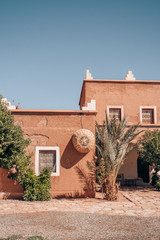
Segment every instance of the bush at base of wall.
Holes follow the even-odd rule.
[[[23,199],[27,201],[46,201],[52,198],[51,197],[49,191],[51,187],[50,180],[50,175],[51,173],[49,169],[45,167],[38,177],[35,175],[32,169],[29,169],[24,176],[21,183],[24,188],[24,194]]]
[[[160,180],[158,180],[155,185],[155,187],[159,192],[160,190]]]

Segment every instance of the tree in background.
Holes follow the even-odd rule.
[[[121,121],[117,120],[115,116],[109,120],[106,113],[106,119],[101,127],[97,122],[96,125],[96,142],[97,154],[98,158],[96,161],[97,166],[95,166],[97,174],[99,180],[105,187],[105,198],[108,200],[116,200],[118,192],[118,185],[116,182],[117,175],[119,170],[125,159],[127,155],[135,146],[134,144],[130,144],[135,137],[143,131],[137,131],[139,125],[133,125],[127,128],[127,118],[125,118]]]
[[[154,166],[154,172],[151,183],[155,186],[158,180],[157,172],[160,171],[160,132],[159,130],[156,130],[152,131],[146,131],[142,138],[139,141],[138,148],[141,160],[145,162],[149,163],[149,165]]]
[[[27,157],[25,148],[29,145],[30,141],[29,139],[24,139],[22,130],[19,126],[15,126],[13,116],[12,116],[10,111],[8,111],[7,106],[1,102],[2,97],[0,100],[0,167],[2,167],[6,169],[11,169],[14,165],[16,169],[15,168],[16,174],[13,176],[16,177],[20,182],[20,175],[19,173],[31,165],[30,157],[32,157],[28,155]]]

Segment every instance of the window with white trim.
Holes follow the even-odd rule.
[[[149,107],[151,106],[141,106],[140,109],[140,123],[145,124],[156,124],[157,120],[156,113],[156,108],[155,106]]]
[[[117,120],[121,121],[123,118],[124,113],[123,112],[123,106],[107,106],[107,114],[110,120],[113,116],[115,116]]]
[[[36,147],[35,167],[35,171],[36,175],[40,175],[39,174],[43,169],[43,168],[47,167],[51,169],[51,176],[59,176],[60,164],[60,158],[59,147],[43,147],[37,146],[39,147]]]

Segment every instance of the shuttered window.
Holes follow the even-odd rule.
[[[109,111],[109,117],[110,119],[114,117],[112,116],[115,116],[117,120],[121,121],[121,109],[116,108],[118,109],[114,108],[110,108]]]
[[[153,124],[154,122],[154,110],[152,109],[142,109],[142,123],[147,124]]]
[[[37,176],[40,174],[40,173],[45,167],[50,168],[51,172],[51,176],[59,176],[60,174],[60,150],[58,146],[36,146],[35,157],[35,172]]]
[[[43,151],[39,151],[39,170],[42,171],[43,169],[43,168],[47,167],[51,169],[52,172],[56,172],[56,151],[45,151],[41,150]]]

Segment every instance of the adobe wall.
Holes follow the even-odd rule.
[[[107,109],[107,105],[110,106],[123,106],[124,110],[124,115],[129,117],[128,120],[128,125],[140,123],[140,106],[156,106],[157,112],[157,124],[143,125],[141,123],[141,130],[147,130],[145,129],[151,130],[156,128],[160,128],[160,81],[142,81],[134,80],[136,81],[116,80],[84,80],[80,100],[80,109],[83,106],[87,106],[87,103],[91,102],[91,100],[96,100],[96,111],[97,109],[96,121],[101,125],[105,119],[105,113]],[[125,178],[129,179],[133,179],[137,178],[137,158],[138,156],[135,150],[129,154],[124,164],[121,168],[119,172],[124,174]],[[136,139],[140,138],[138,136]],[[85,93],[85,97],[83,96]]]
[[[111,80],[113,81],[105,80],[91,80],[85,81],[84,79],[85,91],[85,98],[83,96],[83,91],[80,100],[80,109],[84,105],[86,106],[88,102],[92,99],[96,100],[96,106],[97,114],[96,119],[100,125],[105,118],[105,112],[107,108],[107,105],[115,106],[118,105],[118,106],[123,105],[124,109],[124,115],[129,116],[129,123],[133,124],[137,124],[140,120],[140,106],[157,106],[157,124],[160,124],[160,82],[142,81],[127,81],[121,80],[117,81]],[[85,104],[83,102],[81,99],[85,99]]]
[[[0,199],[13,198],[18,198],[22,197],[23,193],[23,189],[21,185],[20,185],[14,180],[8,178],[8,170],[1,168],[0,169]]]
[[[137,150],[133,150],[133,151],[129,153],[125,161],[124,160],[124,165],[122,165],[119,171],[119,174],[124,174],[124,179],[136,179],[138,177],[137,174],[137,161],[138,155],[136,151]]]
[[[15,124],[20,125],[24,133],[24,138],[31,138],[31,143],[27,150],[29,153],[33,153],[32,161],[35,165],[35,150],[36,146],[58,146],[60,149],[60,176],[51,177],[51,193],[53,197],[58,196],[69,196],[94,195],[94,193],[87,190],[85,184],[81,181],[76,169],[77,165],[85,174],[90,170],[86,166],[87,160],[93,159],[94,149],[89,152],[90,153],[84,154],[80,153],[73,147],[71,139],[74,132],[81,128],[90,129],[94,134],[95,128],[95,112],[87,112],[83,113],[82,111],[43,111],[19,110],[15,110],[11,112],[14,116]],[[18,185],[14,181],[7,178],[7,171],[0,169],[4,175],[1,180],[3,186],[2,190],[8,192],[15,192],[15,196],[22,195],[23,189]]]

